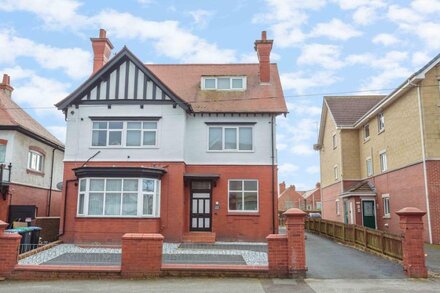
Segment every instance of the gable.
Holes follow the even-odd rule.
[[[190,109],[188,104],[178,97],[160,80],[137,59],[125,46],[116,56],[111,59],[108,63],[70,95],[56,105],[58,109],[65,110],[69,105],[92,104],[146,104],[150,103],[157,104],[172,104],[181,106],[185,111]]]

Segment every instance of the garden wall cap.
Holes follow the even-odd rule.
[[[9,224],[5,222],[0,220],[0,230],[5,230],[8,225]]]
[[[300,209],[296,208],[292,208],[288,209],[285,213],[284,211],[283,215],[288,216],[306,216],[306,213]]]
[[[400,216],[401,215],[418,215],[422,216],[426,214],[426,212],[414,207],[405,207],[395,213]]]

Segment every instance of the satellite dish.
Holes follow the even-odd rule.
[[[60,182],[56,184],[56,188],[60,190],[62,190],[63,184],[63,182]]]

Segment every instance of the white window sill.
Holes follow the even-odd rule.
[[[205,152],[210,153],[253,153],[256,151],[252,150],[208,150]]]
[[[93,149],[159,149],[159,146],[91,146],[88,148]]]
[[[363,143],[368,143],[366,142],[370,141],[370,137],[366,138],[365,137]]]
[[[386,129],[381,129],[383,130],[378,131],[378,135],[386,131],[384,130]]]
[[[384,215],[383,218],[384,219],[390,219],[391,218],[390,214],[386,214],[388,215]]]
[[[102,216],[96,215],[77,215],[76,218],[81,219],[155,219],[159,220],[160,218],[160,216],[120,216],[122,215],[117,216],[103,215]]]

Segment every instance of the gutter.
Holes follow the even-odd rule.
[[[276,221],[275,216],[275,160],[274,139],[274,117],[272,114],[271,119],[271,157],[272,175],[271,173],[272,181],[272,233],[276,235],[276,230],[277,230],[275,226]]]
[[[51,169],[50,176],[50,181],[48,198],[48,202],[46,210],[46,216],[50,216],[51,203],[52,191],[53,178],[54,164],[54,156],[56,148],[53,148],[52,151]]]
[[[420,84],[417,85],[417,89],[418,105],[420,117],[419,115],[419,117],[421,138],[422,150],[422,151],[423,172],[424,176],[425,198],[427,211],[427,218],[428,228],[429,240],[431,244],[433,243],[432,236],[431,218],[430,213],[430,209],[429,194],[427,174],[426,159],[426,154],[424,136],[424,124],[422,108],[422,104],[420,88]]]

